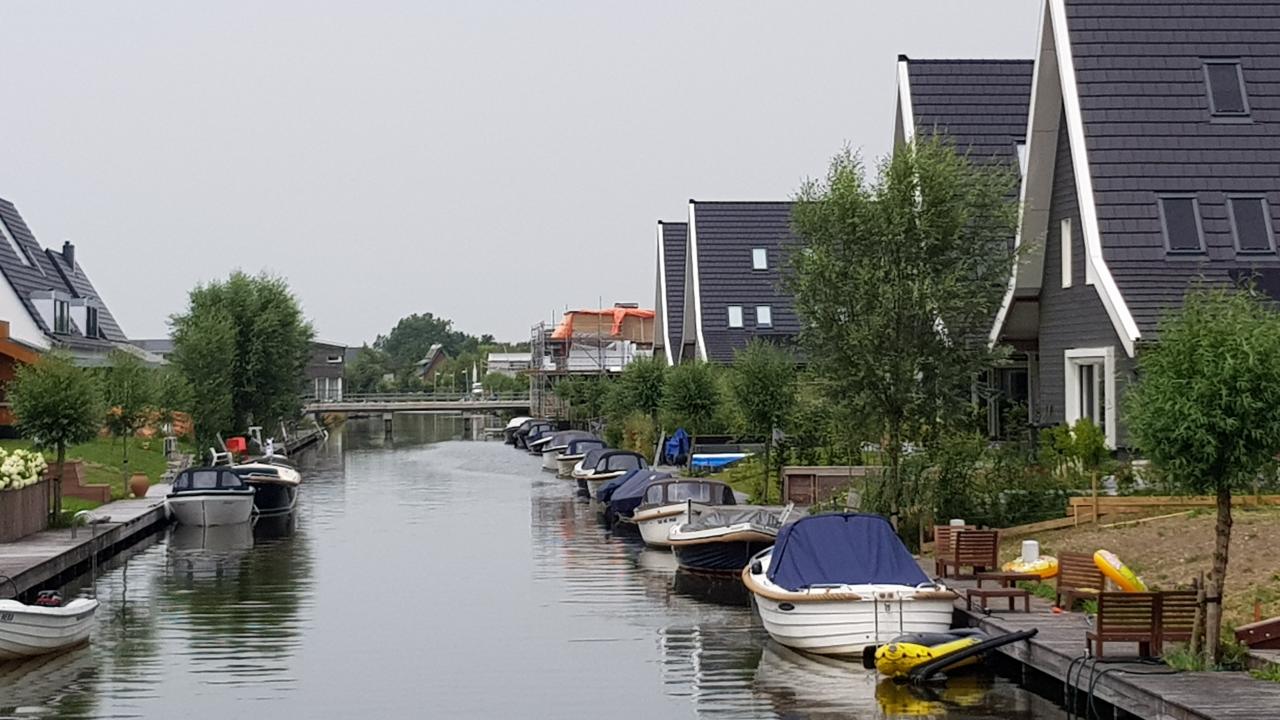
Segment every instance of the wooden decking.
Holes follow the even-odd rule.
[[[1059,681],[1065,681],[1069,671],[1076,698],[1084,696],[1091,690],[1096,699],[1139,717],[1178,720],[1257,720],[1280,719],[1280,683],[1256,680],[1244,672],[1175,672],[1161,664],[1123,661],[1138,654],[1136,644],[1108,643],[1107,658],[1081,661],[1086,651],[1085,636],[1091,625],[1083,612],[1053,613],[1049,602],[1033,597],[1030,613],[998,611],[986,614],[977,609],[966,611],[963,600],[957,602],[957,616],[966,623],[995,635],[1036,628],[1040,632],[1033,639],[1002,647],[1000,652]],[[961,592],[973,585],[973,581],[950,579],[946,583]]]
[[[129,542],[167,520],[163,494],[140,499],[116,501],[99,507],[93,511],[96,517],[110,517],[111,522],[97,525],[96,537],[93,528],[83,526],[76,529],[74,535],[72,529],[53,529],[33,534],[11,543],[0,544],[0,575],[7,575],[14,581],[20,594],[42,586],[66,571],[88,561],[92,553],[98,553]]]

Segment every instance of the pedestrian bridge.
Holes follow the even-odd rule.
[[[353,414],[407,412],[450,412],[454,413],[491,412],[507,410],[527,412],[530,408],[530,397],[528,393],[477,394],[449,393],[373,393],[369,394],[345,394],[340,397],[304,397],[304,411],[309,414],[334,413]]]

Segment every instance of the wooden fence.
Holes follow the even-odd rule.
[[[877,466],[787,466],[782,469],[783,503],[791,502],[801,506],[829,501],[834,496],[844,491],[860,492],[866,477],[879,475],[884,468]]]
[[[50,481],[44,480],[27,487],[15,490],[0,491],[0,543],[11,542],[47,528],[50,499]]]

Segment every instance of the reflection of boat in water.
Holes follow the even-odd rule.
[[[674,591],[678,594],[703,602],[732,607],[750,607],[750,594],[737,576],[728,576],[721,574],[704,573],[678,568],[674,580]]]
[[[637,554],[637,566],[642,570],[655,573],[672,574],[676,572],[678,566],[674,555],[670,552],[647,547],[640,550]]]
[[[252,536],[258,540],[281,539],[292,535],[297,528],[297,517],[296,512],[282,515],[260,516],[252,526]]]
[[[254,546],[253,524],[242,523],[233,525],[213,526],[196,526],[176,525],[171,528],[168,540],[172,573],[195,580],[221,577],[237,569]]]
[[[990,680],[980,675],[952,678],[943,686],[921,689],[880,678],[874,670],[863,669],[861,663],[797,652],[770,640],[766,645],[756,672],[755,689],[774,698],[776,706],[793,716],[811,714],[840,714],[867,720],[874,718],[940,718],[948,715],[948,708],[977,706],[982,703],[991,685]]]
[[[33,716],[44,716],[43,710],[52,707],[76,682],[93,675],[96,665],[92,651],[86,647],[66,652],[25,659],[0,662],[0,715],[17,714],[19,708]]]

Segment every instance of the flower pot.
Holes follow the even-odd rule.
[[[148,477],[142,473],[135,473],[129,478],[128,486],[133,497],[138,498],[146,497],[145,496],[150,484]]]

